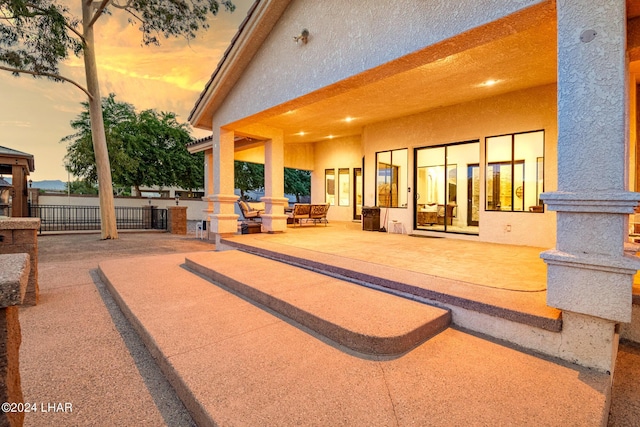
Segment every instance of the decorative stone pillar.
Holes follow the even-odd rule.
[[[23,403],[19,365],[19,349],[21,342],[21,331],[19,321],[19,306],[24,299],[30,270],[29,255],[25,253],[0,255],[0,402],[17,403]],[[8,412],[0,411],[0,426],[18,427],[23,425],[24,417],[24,412]]]
[[[6,254],[27,253],[30,257],[30,266],[28,283],[23,305],[37,305],[39,298],[38,271],[38,257],[37,232],[40,227],[40,219],[36,218],[8,218],[6,219],[0,219],[0,254]]]
[[[168,206],[168,231],[172,234],[187,235],[187,206]]]
[[[213,163],[213,182],[214,194],[208,198],[213,204],[213,213],[209,214],[210,228],[210,233],[214,233],[214,238],[232,235],[237,233],[237,220],[238,216],[235,212],[235,203],[239,197],[234,194],[234,132],[220,128],[220,133],[218,139],[214,134],[212,151]]]
[[[265,196],[261,198],[265,205],[265,213],[261,215],[263,228],[269,233],[282,232],[286,230],[287,221],[287,217],[284,213],[284,206],[288,203],[288,199],[284,197],[284,140],[282,130],[275,132],[271,132],[270,139],[265,142]]]
[[[563,337],[560,355],[567,360],[604,371],[613,371],[618,341],[615,323],[631,321],[632,278],[640,266],[639,259],[624,254],[624,244],[627,233],[627,219],[640,199],[640,194],[628,192],[625,168],[628,161],[626,34],[625,1],[587,2],[580,0],[557,0],[558,37],[558,191],[541,195],[550,210],[557,211],[557,235],[556,248],[540,254],[548,266],[547,304],[563,310]]]

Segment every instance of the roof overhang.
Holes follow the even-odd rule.
[[[369,124],[475,100],[553,83],[557,80],[557,49],[555,1],[545,1],[502,19],[471,30],[365,72],[272,108],[224,125],[241,134],[247,126],[258,125],[281,129],[286,143],[301,143],[361,134],[363,127]],[[257,1],[256,2],[190,115],[191,123],[197,127],[211,129],[213,116],[265,39],[290,1]],[[637,50],[640,56],[640,7],[639,2],[627,0],[627,10],[630,54]],[[483,85],[489,79],[497,79],[500,83],[489,88]],[[345,117],[358,118],[350,123],[345,123]]]
[[[246,17],[212,75],[204,90],[199,97],[189,116],[190,123],[197,128],[211,130],[213,115],[240,77],[289,4],[291,0],[256,0],[248,12]]]
[[[0,147],[0,173],[10,174],[13,167],[18,165],[23,167],[26,171],[27,175],[35,170],[34,156],[30,154],[4,147]]]

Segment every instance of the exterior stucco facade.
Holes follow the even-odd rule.
[[[282,166],[312,170],[312,203],[325,203],[326,171],[363,169],[363,205],[387,205],[385,219],[400,223],[404,231],[491,242],[554,248],[541,254],[548,266],[547,305],[563,310],[563,331],[545,339],[531,331],[505,334],[497,325],[495,335],[544,353],[605,371],[612,371],[618,338],[617,323],[631,321],[631,285],[639,259],[623,254],[630,216],[640,196],[628,190],[635,174],[630,173],[629,98],[635,99],[635,88],[628,85],[625,2],[589,3],[577,0],[539,1],[409,1],[390,4],[375,2],[303,1],[261,1],[198,102],[190,118],[195,126],[213,129],[213,141],[207,150],[208,215],[214,235],[231,234],[238,218],[233,212],[233,159],[265,162],[266,211],[263,226],[270,232],[285,232]],[[458,167],[455,188],[460,188],[467,168],[476,167],[479,174],[476,232],[456,234],[427,229],[416,230],[419,203],[416,185],[418,149],[473,141],[477,146],[477,160],[466,160]],[[496,169],[507,163],[495,161],[490,185],[487,139],[536,131],[544,135],[543,155],[537,154],[539,200],[514,209],[515,197],[523,191],[512,177],[508,187],[509,209],[502,209],[502,186],[488,198],[502,178]],[[353,220],[353,193],[349,205],[335,203],[329,211],[328,220]],[[393,161],[380,161],[379,153],[397,150],[407,158],[400,177]],[[458,217],[464,217],[473,209],[461,198],[437,203],[458,202]],[[521,159],[515,159],[515,137],[511,137],[510,173],[513,177]],[[395,175],[387,193],[380,193],[380,178]],[[308,44],[291,41],[305,29],[309,31]],[[254,144],[236,144],[236,137],[258,142]],[[446,159],[441,163],[449,175]]]
[[[213,118],[213,124],[223,126],[299,98],[419,50],[541,2],[530,0],[465,0],[452,3],[447,0],[430,1],[418,0],[389,4],[384,2],[327,0],[322,2],[306,1],[292,1],[266,39]],[[303,28],[310,30],[310,42],[303,50],[291,42],[292,36],[298,35]]]

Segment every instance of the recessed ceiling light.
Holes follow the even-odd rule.
[[[348,123],[354,120],[354,118],[353,118],[349,116],[344,119],[346,123],[347,122]]]
[[[486,81],[479,84],[478,86],[483,87],[489,87],[494,85],[500,82],[500,80],[499,80],[490,79]]]
[[[303,131],[302,131],[297,134],[300,136],[304,136],[306,133]]]
[[[328,139],[332,139],[335,137],[332,135],[328,135],[327,137]]]

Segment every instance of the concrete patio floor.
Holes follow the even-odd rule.
[[[546,287],[546,266],[539,255],[545,248],[496,244],[447,238],[444,233],[437,237],[414,237],[403,234],[383,232],[362,231],[360,222],[337,222],[333,221],[327,225],[306,225],[294,227],[289,225],[285,233],[271,234],[267,233],[233,236],[240,241],[263,241],[283,246],[288,246],[365,262],[399,268],[415,272],[451,279],[485,287],[528,292],[544,291]]]
[[[23,340],[21,351],[21,369],[24,395],[27,401],[46,402],[74,402],[73,414],[36,413],[27,415],[25,425],[193,425],[193,421],[147,350],[115,304],[111,296],[95,273],[98,263],[103,260],[144,255],[183,253],[213,249],[210,243],[196,240],[191,236],[183,237],[164,234],[123,234],[119,241],[99,241],[97,235],[70,235],[46,236],[39,238],[41,305],[21,309]],[[293,247],[293,240],[297,238],[304,250],[322,253],[350,253],[354,260],[368,262],[374,259],[366,254],[380,253],[380,248],[385,248],[390,256],[380,257],[375,261],[393,259],[394,264],[406,262],[396,248],[407,243],[420,246],[419,252],[434,264],[446,249],[456,251],[450,240],[407,237],[371,232],[358,232],[352,224],[338,224],[324,226],[297,228],[281,235],[250,235],[233,237],[238,240],[273,240],[269,244]],[[640,355],[634,346],[621,345],[609,425],[637,425],[640,420],[640,389]],[[544,264],[538,262],[537,253],[543,248],[526,248],[528,255],[515,256],[506,247],[503,254],[519,265],[531,263],[533,276],[544,276]],[[350,232],[357,232],[370,242],[357,250],[346,246]],[[491,251],[500,268],[505,268],[501,277],[508,277],[511,273],[508,260],[501,262],[500,248]],[[454,339],[471,343],[492,342],[454,330]],[[456,274],[465,275],[472,270],[462,268]],[[479,255],[464,251],[469,260]],[[477,267],[488,262],[475,260]],[[421,265],[423,257],[415,255]],[[448,271],[457,265],[451,262]]]

